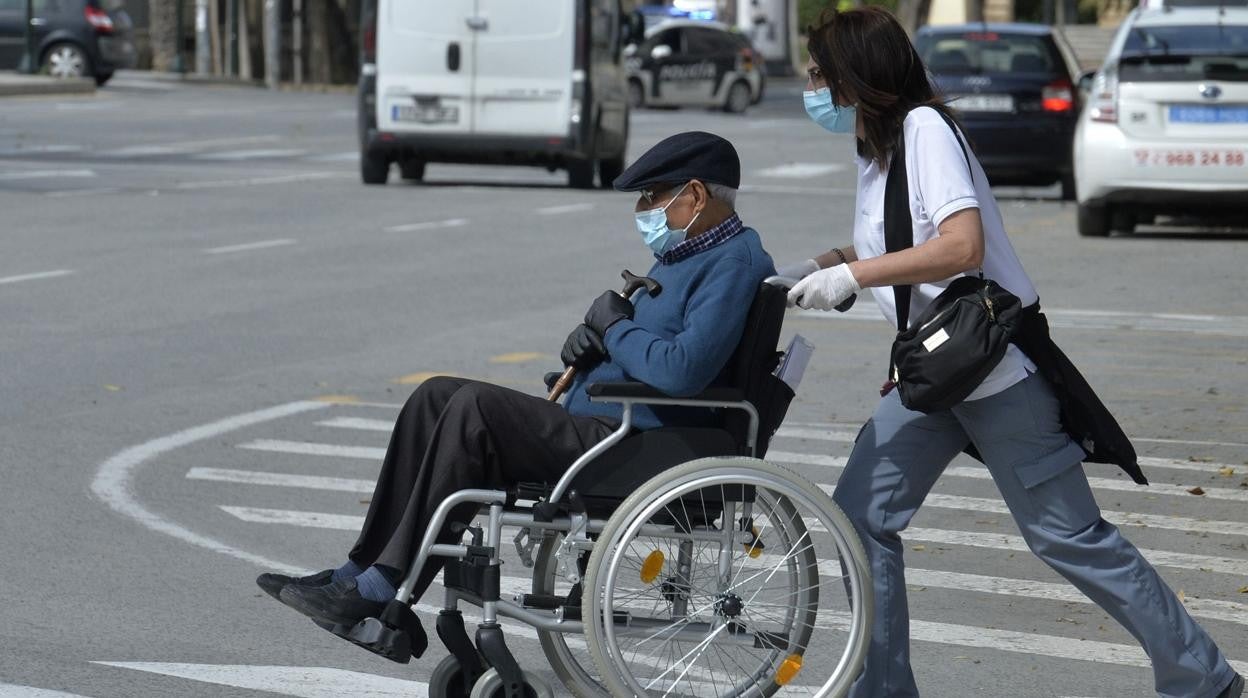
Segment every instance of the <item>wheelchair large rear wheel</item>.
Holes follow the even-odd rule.
[[[569,691],[578,698],[608,698],[609,694],[592,673],[593,664],[583,637],[538,629],[537,633],[543,650],[554,672]],[[550,533],[541,540],[534,562],[532,590],[535,594],[566,597],[572,590],[573,585],[564,578],[560,571],[560,560],[555,556],[563,537],[563,533]],[[576,560],[569,560],[567,564],[576,565]]]
[[[582,613],[588,647],[601,681],[614,696],[758,696],[790,694],[843,697],[861,668],[869,639],[872,599],[866,556],[853,525],[824,492],[791,470],[753,458],[702,458],[665,471],[631,494],[609,519],[594,548],[587,567]]]

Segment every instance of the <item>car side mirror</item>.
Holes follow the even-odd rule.
[[[1086,71],[1079,76],[1077,83],[1077,87],[1080,92],[1085,94],[1090,91],[1097,71]]]
[[[654,47],[651,51],[651,58],[655,60],[662,60],[668,58],[673,55],[673,50],[669,45],[661,44]]]

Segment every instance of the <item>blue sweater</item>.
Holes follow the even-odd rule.
[[[663,290],[656,298],[642,294],[636,298],[634,320],[620,320],[609,328],[604,339],[610,357],[587,373],[579,374],[569,392],[566,409],[574,415],[622,417],[622,406],[617,403],[590,402],[584,387],[591,383],[640,381],[674,397],[695,395],[726,380],[726,365],[741,338],[747,314],[762,280],[775,273],[775,268],[756,231],[748,228],[719,245],[670,264],[656,263],[647,274],[662,284]],[[661,426],[695,426],[713,423],[714,415],[706,409],[634,405],[633,422],[638,430]]]

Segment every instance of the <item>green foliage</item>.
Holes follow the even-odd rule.
[[[882,6],[891,11],[896,12],[899,0],[866,0],[858,3],[853,0],[798,0],[798,24],[799,32],[804,34],[807,27],[817,22],[820,12],[826,7],[834,5],[840,10],[847,10],[860,5],[877,5]]]

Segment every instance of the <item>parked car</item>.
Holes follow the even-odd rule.
[[[916,47],[939,87],[959,115],[966,133],[993,184],[1046,185],[1061,181],[1063,199],[1075,198],[1071,158],[1072,142],[1080,106],[1075,84],[1080,71],[1073,51],[1058,29],[1045,25],[1017,23],[980,23],[922,27],[916,38]]]
[[[641,31],[640,17],[631,22],[617,0],[589,0],[585,2],[518,3],[511,0],[364,0],[362,16],[362,66],[358,95],[361,178],[367,184],[385,184],[392,164],[397,162],[403,179],[421,180],[428,162],[534,165],[568,170],[571,187],[592,188],[596,172],[605,189],[624,170],[629,128],[627,89],[621,55],[625,44]]]
[[[1205,216],[1226,213],[1244,217],[1248,207],[1248,7],[1193,6],[1185,2],[1181,6],[1153,7],[1133,10],[1122,24],[1099,71],[1090,76],[1088,104],[1079,121],[1074,150],[1078,203],[1078,231],[1085,236],[1106,236],[1112,229],[1131,233],[1139,222],[1152,222],[1157,215]]]
[[[765,86],[762,61],[746,36],[720,23],[690,20],[669,20],[646,30],[644,42],[626,47],[629,97],[632,106],[711,106],[739,114],[762,99]]]
[[[136,58],[132,23],[124,8],[124,0],[38,0],[34,3],[35,15],[31,22],[35,34],[36,53],[41,71],[62,78],[93,78],[101,86],[111,78],[115,70],[134,67]],[[16,70],[22,65],[25,52],[26,0],[0,0],[0,70]]]

